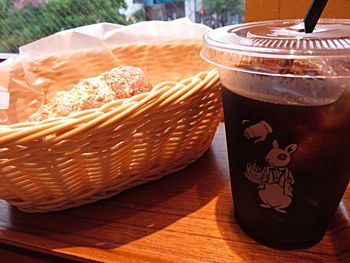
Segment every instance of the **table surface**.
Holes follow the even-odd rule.
[[[288,251],[277,250],[260,245],[245,235],[237,224],[233,216],[233,207],[230,188],[224,128],[221,124],[210,149],[202,158],[182,171],[168,176],[161,179],[129,190],[112,198],[89,205],[64,211],[41,214],[26,214],[2,201],[0,203],[0,243],[23,249],[75,260],[113,262],[255,262],[350,262],[350,187],[349,187],[323,240],[313,247],[304,250]]]

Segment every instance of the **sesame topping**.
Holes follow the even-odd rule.
[[[152,86],[148,80],[144,77],[143,73],[140,69],[126,66],[121,66],[115,68],[108,72],[105,72],[94,78],[83,79],[70,90],[57,92],[54,97],[41,107],[38,112],[35,113],[29,117],[29,121],[39,121],[53,117],[66,116],[72,113],[87,109],[97,108],[111,101],[124,98],[128,98],[137,94],[151,90]]]

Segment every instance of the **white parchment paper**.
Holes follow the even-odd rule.
[[[102,72],[109,70],[113,67],[129,62],[126,56],[132,56],[127,49],[118,49],[118,47],[129,46],[138,46],[143,50],[149,45],[160,45],[171,50],[169,45],[182,43],[195,46],[201,45],[203,35],[211,29],[201,24],[196,24],[187,19],[179,19],[172,21],[154,21],[142,22],[127,26],[105,23],[90,25],[68,30],[62,31],[19,48],[19,54],[0,64],[0,124],[9,124],[23,121],[36,110],[59,90],[68,90],[82,78],[93,77]],[[174,72],[185,63],[191,63],[191,70],[187,70],[189,75],[208,68],[207,64],[201,60],[198,51],[198,60],[186,61],[186,52],[179,57],[175,54],[170,54],[169,59],[179,60],[178,66],[174,66]],[[156,73],[143,64],[142,70],[154,76]],[[137,67],[137,58],[130,58],[130,63]],[[154,58],[154,63],[158,63],[157,55],[155,51]],[[161,62],[159,68],[159,75],[172,76],[161,73]],[[153,77],[155,82],[160,80]],[[167,79],[176,81],[179,79]]]

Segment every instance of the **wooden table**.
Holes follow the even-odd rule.
[[[123,262],[273,262],[350,262],[350,186],[342,201],[325,237],[320,243],[309,249],[294,251],[284,251],[272,249],[258,244],[242,233],[233,216],[233,208],[229,183],[228,169],[224,130],[221,124],[210,150],[201,159],[182,171],[159,180],[127,191],[115,197],[93,204],[60,212],[44,214],[25,214],[10,206],[4,200],[0,204],[0,242],[4,244],[0,248],[0,259],[10,255],[18,258],[18,262],[64,262],[68,259],[84,261]]]

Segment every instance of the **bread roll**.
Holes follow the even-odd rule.
[[[122,66],[112,69],[111,71],[105,72],[94,78],[83,79],[70,90],[57,92],[55,96],[46,103],[35,113],[29,117],[29,121],[40,121],[54,117],[63,117],[76,112],[87,109],[97,108],[116,99],[127,98],[143,92],[150,91],[152,87],[151,83],[145,78],[143,72],[139,69],[135,67]]]

